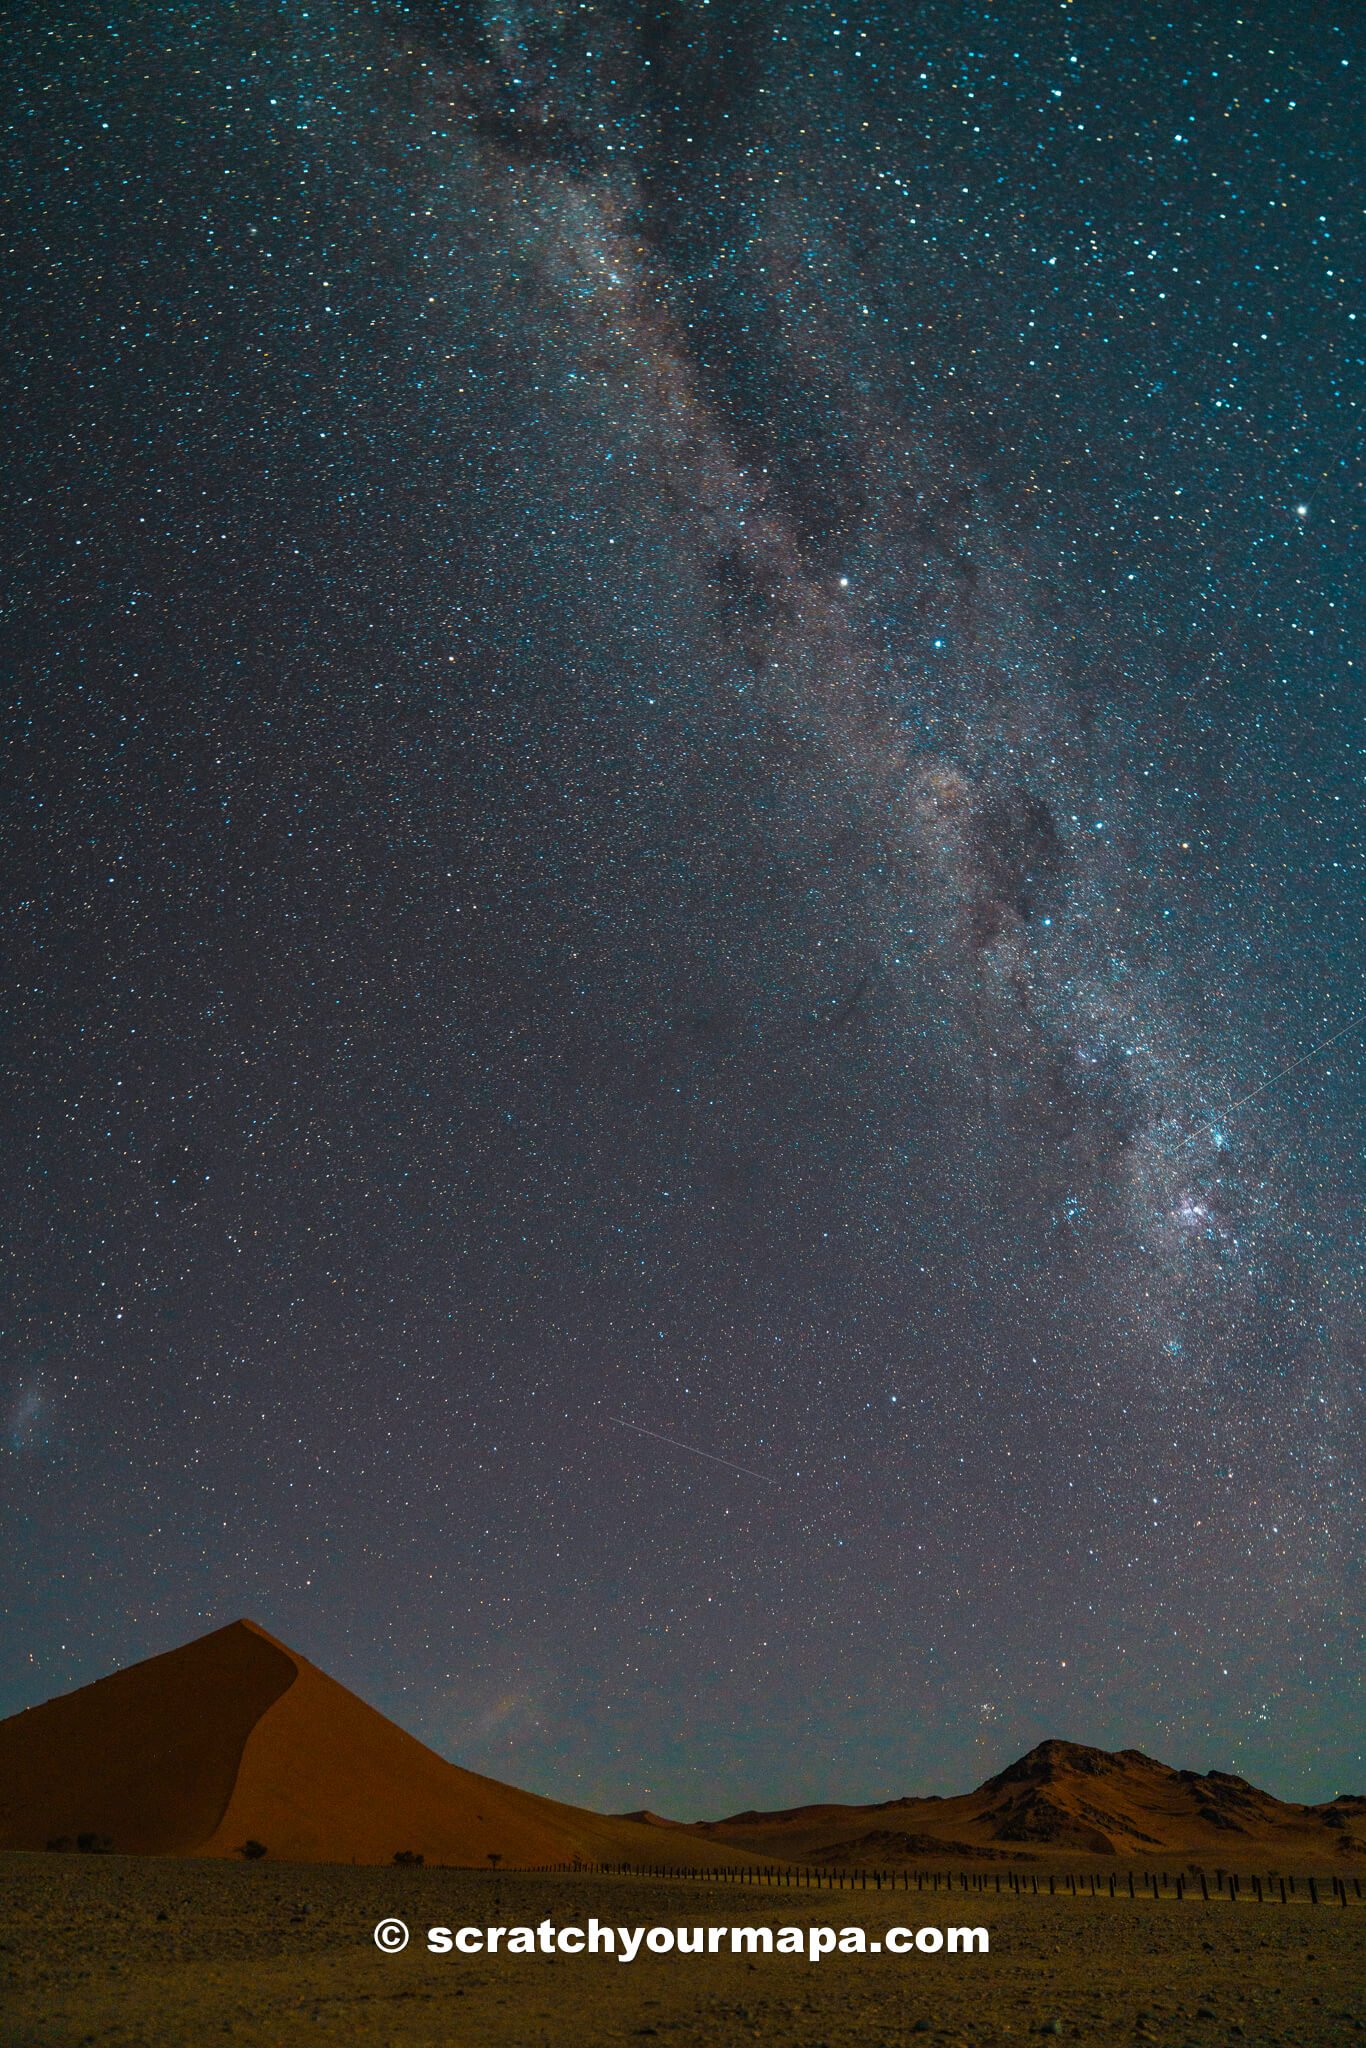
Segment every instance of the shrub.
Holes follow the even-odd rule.
[[[395,1852],[392,1859],[395,1866],[421,1866],[424,1862],[424,1854],[407,1848]]]
[[[267,1846],[254,1839],[249,1839],[239,1848],[238,1853],[246,1860],[258,1860],[264,1858],[268,1853]]]

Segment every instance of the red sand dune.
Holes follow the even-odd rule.
[[[751,1859],[726,1845],[689,1840],[673,1858],[657,1830],[554,1802],[462,1769],[439,1756],[250,1621],[241,1621],[0,1722],[0,1847],[32,1849],[85,1834],[108,1839],[114,1850],[222,1856],[255,1839],[274,1857],[307,1861],[388,1863],[398,1850],[416,1851],[429,1862],[484,1866],[492,1852],[508,1867],[571,1861],[740,1865]]]
[[[817,1805],[770,1813],[748,1812],[689,1827],[687,1832],[768,1858],[871,1865],[968,1859],[998,1862],[1095,1855],[1146,1863],[1165,1856],[1233,1869],[1260,1860],[1284,1868],[1342,1867],[1346,1859],[1366,1859],[1366,1798],[1347,1795],[1314,1807],[1283,1802],[1229,1773],[1176,1770],[1133,1749],[1113,1753],[1050,1739],[966,1795],[901,1799],[870,1806]],[[639,1815],[640,1820],[659,1828],[657,1816]]]
[[[386,1863],[404,1849],[435,1863],[483,1866],[493,1854],[507,1867],[566,1862],[701,1865],[773,1861],[855,1865],[1118,1856],[1138,1863],[1176,1857],[1209,1865],[1312,1868],[1366,1857],[1366,1798],[1344,1796],[1316,1807],[1284,1803],[1228,1773],[1177,1771],[1133,1749],[1111,1753],[1061,1741],[1047,1741],[970,1793],[950,1798],[904,1798],[867,1806],[814,1805],[778,1812],[745,1812],[714,1823],[681,1824],[648,1812],[608,1817],[539,1797],[450,1764],[250,1621],[241,1621],[0,1723],[0,1848],[36,1849],[89,1834],[122,1851],[224,1856],[255,1839],[274,1857],[307,1861]]]

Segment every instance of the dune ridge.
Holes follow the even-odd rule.
[[[94,1835],[134,1852],[179,1852],[210,1837],[230,1805],[245,1749],[254,1728],[296,1681],[299,1663],[285,1647],[249,1623],[237,1623],[0,1722],[0,1847],[43,1847],[49,1840]]]
[[[464,1769],[437,1754],[252,1621],[241,1620],[0,1722],[0,1849],[39,1849],[78,1842],[129,1852],[225,1857],[257,1842],[273,1857],[302,1862],[388,1863],[401,1851],[431,1863],[474,1867],[612,1863],[683,1867],[785,1862],[882,1866],[965,1861],[1056,1861],[1061,1857],[1198,1860],[1212,1867],[1261,1862],[1288,1870],[1366,1860],[1366,1798],[1346,1795],[1314,1806],[1283,1802],[1229,1772],[1178,1770],[1135,1749],[1109,1752],[1057,1739],[1045,1741],[965,1795],[899,1798],[866,1805],[817,1804],[770,1812],[749,1810],[715,1821],[679,1823],[648,1810],[613,1817],[557,1802]]]
[[[0,1722],[0,1848],[35,1849],[89,1835],[118,1851],[226,1857],[257,1841],[274,1857],[306,1862],[387,1863],[401,1850],[436,1863],[470,1866],[621,1862],[666,1863],[669,1847],[654,1830],[540,1797],[448,1762],[250,1620],[240,1620],[183,1646]],[[744,1864],[748,1854],[722,1843],[688,1845],[691,1864]]]

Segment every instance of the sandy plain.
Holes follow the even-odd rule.
[[[1366,1907],[1151,1900],[792,1892],[670,1879],[220,1862],[11,1852],[0,1858],[0,2039],[7,2048],[173,2048],[216,2042],[361,2048],[580,2048],[653,2041],[689,2048],[756,2041],[796,2048],[907,2048],[921,2042],[987,2044],[1043,2037],[1093,2043],[1224,2044],[1339,2045],[1366,2037]],[[611,1958],[431,1956],[423,1944],[428,1925],[582,1924],[592,1915],[617,1925],[860,1923],[872,1939],[892,1924],[985,1924],[992,1940],[989,1956],[830,1957],[814,1965],[796,1957],[642,1957],[627,1966]],[[402,1955],[381,1955],[371,1938],[375,1922],[392,1914],[410,1923],[414,1937]]]

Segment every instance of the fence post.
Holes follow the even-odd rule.
[[[1308,1881],[1311,1904],[1316,1907],[1318,1903],[1318,1893],[1317,1884],[1315,1878],[1311,1876]]]

